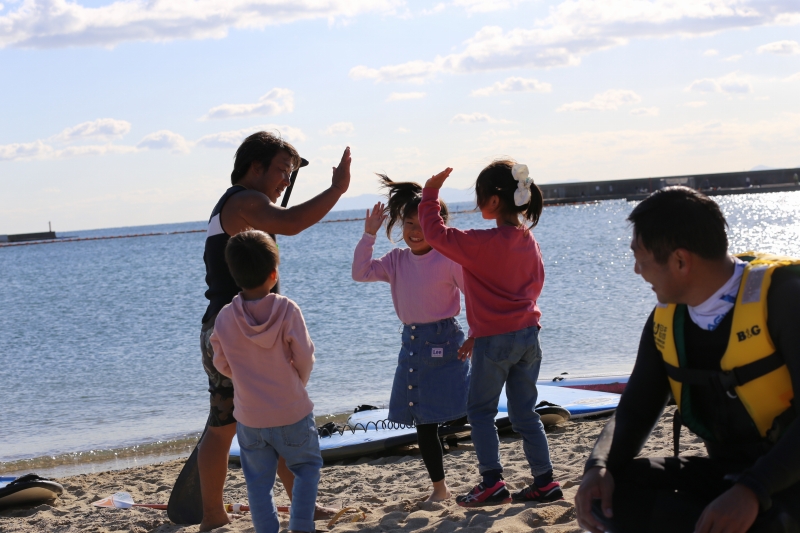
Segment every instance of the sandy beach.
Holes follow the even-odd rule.
[[[417,448],[404,449],[395,455],[365,458],[346,464],[327,465],[323,468],[318,498],[321,503],[336,508],[352,507],[331,528],[326,521],[317,521],[317,530],[379,532],[437,531],[512,532],[578,532],[573,499],[581,480],[583,464],[607,418],[571,422],[547,430],[556,476],[565,490],[565,500],[547,504],[514,504],[467,510],[456,505],[454,500],[438,503],[423,503],[430,484]],[[119,491],[129,491],[137,503],[167,503],[173,483],[183,463],[183,459],[147,466],[57,479],[65,488],[65,493],[57,500],[25,508],[4,509],[0,511],[0,531],[8,533],[57,532],[134,533],[195,533],[199,527],[172,524],[164,511],[148,509],[111,509],[94,507],[91,503]],[[445,464],[448,482],[456,495],[467,491],[478,481],[475,453],[471,442],[467,440],[445,454]],[[501,447],[506,479],[511,489],[519,489],[533,481],[524,460],[521,440],[513,435],[501,436]],[[644,451],[643,456],[672,455],[672,407],[663,414]],[[227,502],[246,502],[246,488],[241,469],[231,465],[225,490]],[[681,441],[683,455],[705,455],[702,443],[684,428]],[[215,532],[254,532],[250,517],[246,515]],[[289,501],[281,485],[277,482],[275,492],[278,505],[288,505]],[[283,528],[288,525],[288,515],[281,515]]]

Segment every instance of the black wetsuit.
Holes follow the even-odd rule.
[[[750,531],[800,531],[800,418],[795,419],[775,444],[752,438],[753,424],[739,401],[711,388],[692,386],[692,410],[710,432],[710,438],[704,439],[709,457],[647,458],[634,459],[640,452],[670,397],[670,390],[664,363],[653,338],[653,313],[643,329],[635,366],[614,418],[604,428],[586,465],[586,469],[598,466],[607,467],[616,482],[613,500],[614,519],[606,524],[611,532],[691,532],[705,506],[737,482],[753,490],[758,497],[760,506],[759,518]],[[779,268],[774,274],[768,294],[768,330],[790,373],[795,394],[795,409],[800,410],[800,310],[800,276]],[[689,368],[718,370],[730,336],[733,312],[729,312],[715,331],[704,331],[690,320],[686,320],[685,343]]]

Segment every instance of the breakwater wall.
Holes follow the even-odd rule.
[[[793,190],[800,190],[800,168],[791,168],[741,172],[660,177],[652,177],[628,179],[548,184],[539,185],[544,197],[546,205],[613,199],[640,200],[655,191],[670,186],[681,185],[696,189],[710,196],[730,194],[744,194],[766,192],[777,192]]]

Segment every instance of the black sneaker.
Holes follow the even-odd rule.
[[[513,502],[550,502],[558,500],[563,500],[563,494],[559,482],[554,481],[544,487],[538,488],[533,484],[512,495]]]
[[[473,488],[468,494],[456,497],[456,501],[459,506],[466,507],[474,507],[503,504],[511,502],[510,495],[503,480],[499,480],[494,486],[487,488],[481,483]]]

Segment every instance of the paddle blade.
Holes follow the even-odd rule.
[[[197,445],[187,460],[176,481],[168,501],[167,512],[169,519],[176,524],[187,524],[192,525],[201,523],[203,517],[202,498],[198,465],[198,448]],[[201,435],[198,445],[203,440]]]

